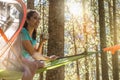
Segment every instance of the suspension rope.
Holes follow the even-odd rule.
[[[4,33],[2,29],[0,27],[0,33],[4,40],[7,42],[9,41],[7,37]]]

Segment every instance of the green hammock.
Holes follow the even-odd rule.
[[[84,52],[83,53],[71,56],[68,56],[57,59],[53,61],[49,62],[46,63],[46,67],[42,68],[36,71],[38,72],[35,73],[38,73],[52,69],[65,65],[78,59],[79,59],[89,56],[93,54],[94,54],[99,52],[87,52],[88,53],[86,56],[86,52]],[[19,80],[22,76],[22,72],[12,71],[4,70],[0,69],[0,80],[2,79],[9,80]]]

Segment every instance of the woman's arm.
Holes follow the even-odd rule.
[[[40,41],[39,45],[37,49],[38,52],[42,54],[42,51],[44,42]]]
[[[43,56],[42,54],[39,54],[41,53],[35,50],[37,49],[34,48],[29,40],[24,40],[23,39],[22,44],[26,51],[28,51],[29,54],[36,60],[48,60],[49,61],[53,59],[47,56]]]
[[[35,52],[32,56],[35,60],[40,60],[51,61],[53,59],[47,56],[42,56],[44,55],[37,53],[39,52]]]
[[[34,52],[36,52],[34,47],[32,45],[30,41],[28,40],[23,40],[22,43],[24,49],[31,55],[33,55]]]
[[[41,34],[40,37],[40,42],[38,47],[37,49],[38,53],[39,51],[42,55],[42,51],[43,45],[47,40],[48,39],[43,38],[43,34]]]

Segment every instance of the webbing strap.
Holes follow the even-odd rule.
[[[0,27],[0,33],[4,40],[7,42],[9,41],[7,37],[4,33],[2,29]]]

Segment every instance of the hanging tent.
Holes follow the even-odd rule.
[[[26,7],[22,0],[0,0],[0,80],[4,79],[7,80],[16,80],[21,79],[22,75],[22,70],[20,70],[21,68],[22,63],[20,58],[21,56],[21,40],[19,36],[19,34],[25,21],[26,15]],[[82,54],[75,55],[66,57],[60,58],[51,62],[47,62],[45,67],[38,70],[37,71],[36,73],[41,72],[52,69],[57,67],[62,66],[76,60],[95,53],[97,52],[89,52],[86,56],[84,51]]]
[[[21,56],[21,43],[19,37],[18,37],[23,25],[26,17],[26,7],[24,3],[23,4],[22,0],[0,0],[0,80],[2,79],[6,79],[7,78],[6,74],[9,72],[5,73],[3,73],[7,71],[11,71],[10,73],[12,77],[15,76],[11,73],[14,71],[18,71],[21,66],[21,62],[19,57]],[[13,80],[12,78],[11,80]]]

